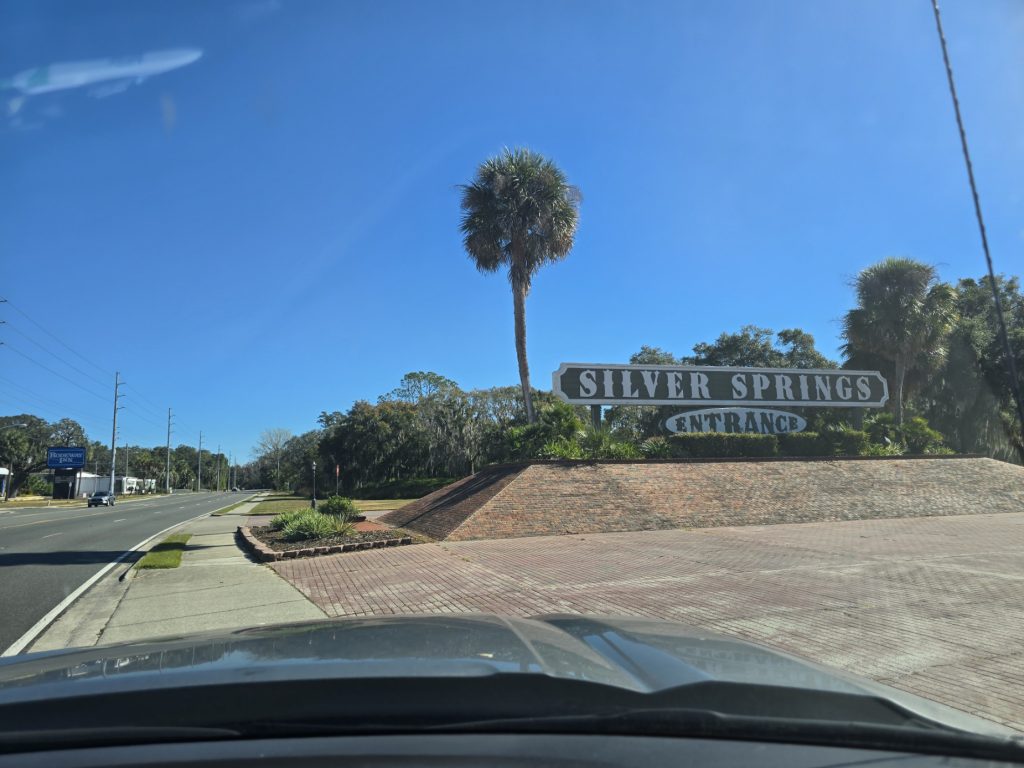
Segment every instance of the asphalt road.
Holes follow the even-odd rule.
[[[146,539],[168,527],[248,498],[250,494],[205,492],[201,493],[179,492],[171,495],[122,502],[112,507],[60,509],[32,508],[18,509],[0,508],[0,653],[12,645],[39,620],[94,574]],[[131,555],[124,567],[137,556]]]

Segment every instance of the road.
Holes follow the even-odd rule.
[[[12,645],[39,620],[89,578],[146,539],[168,527],[248,498],[248,494],[207,492],[201,493],[178,492],[172,495],[123,502],[112,507],[57,509],[36,508],[14,509],[0,508],[0,653]]]

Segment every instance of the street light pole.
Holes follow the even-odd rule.
[[[201,470],[202,438],[202,433],[200,430],[199,437],[199,446],[197,462],[197,482],[196,491],[197,493],[201,491]]]
[[[312,495],[311,506],[314,510],[316,507],[316,463],[314,460],[312,463],[312,476],[313,482]]]

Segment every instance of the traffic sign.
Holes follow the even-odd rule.
[[[47,454],[47,467],[58,469],[76,469],[84,466],[86,450],[84,447],[49,447]]]

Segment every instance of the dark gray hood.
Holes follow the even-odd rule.
[[[937,723],[976,733],[999,736],[1018,735],[1015,731],[894,689],[736,639],[669,622],[631,618],[598,618],[575,615],[550,615],[526,619],[481,615],[435,616],[336,619],[19,656],[0,660],[0,705],[98,693],[250,681],[433,677],[477,677],[503,673],[530,673],[591,682],[646,693],[704,681],[733,682],[882,697]]]

